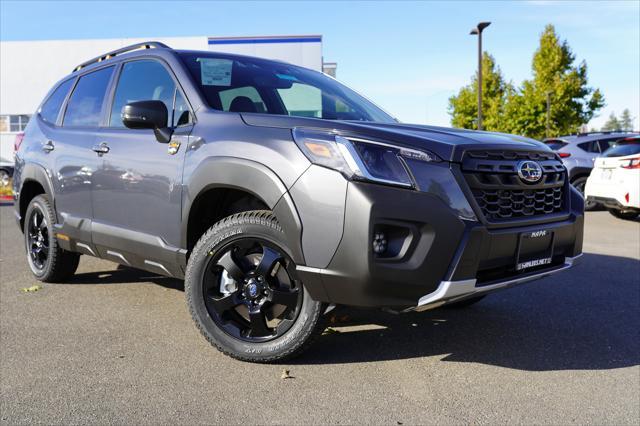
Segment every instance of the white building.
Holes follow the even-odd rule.
[[[29,119],[54,83],[70,73],[78,64],[107,52],[129,45],[150,40],[162,42],[175,49],[206,50],[242,54],[280,60],[323,72],[322,35],[300,35],[296,36],[221,37],[198,36],[194,37],[98,39],[86,40],[10,41],[0,43],[0,160],[11,160],[15,134],[23,130]],[[329,63],[325,72],[335,76],[336,63]]]

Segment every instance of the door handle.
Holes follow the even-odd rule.
[[[92,150],[98,154],[100,156],[101,156],[109,152],[110,148],[106,142],[102,142],[102,143],[93,146]]]
[[[55,148],[53,141],[49,140],[42,145],[42,150],[48,153],[49,152],[53,151]]]

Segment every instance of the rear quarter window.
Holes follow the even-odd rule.
[[[578,144],[578,147],[584,151],[590,153],[600,153],[599,147],[597,141],[588,141],[590,142],[585,142]]]
[[[74,79],[69,79],[59,85],[43,104],[40,109],[39,114],[42,119],[47,122],[52,124],[56,123],[62,105],[73,83]]]

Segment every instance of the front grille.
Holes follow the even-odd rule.
[[[473,190],[474,196],[485,216],[489,220],[499,220],[520,217],[554,213],[562,210],[563,192],[561,187],[551,188],[533,190]]]
[[[467,152],[463,158],[462,169],[466,181],[477,203],[486,219],[491,222],[499,222],[523,218],[533,218],[547,214],[560,213],[566,211],[565,192],[566,170],[561,161],[557,160],[553,153],[529,151],[498,151],[485,150]],[[534,184],[527,183],[521,180],[517,172],[518,163],[523,160],[534,160],[542,167],[543,173],[542,179]]]

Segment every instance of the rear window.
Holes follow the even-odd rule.
[[[562,148],[567,145],[567,143],[560,140],[548,140],[543,142],[551,149],[555,151],[556,151]]]
[[[112,66],[85,75],[80,78],[68,102],[63,122],[63,126],[70,126],[93,127],[98,126],[100,123],[102,108],[106,90],[112,74],[114,67]]]
[[[48,123],[55,124],[61,107],[71,87],[74,80],[73,79],[69,79],[59,85],[44,103],[40,109],[39,114],[42,119]]]
[[[623,143],[619,142],[617,146],[613,147],[606,151],[603,155],[606,157],[619,157],[638,154],[640,153],[640,140],[636,140],[634,141],[626,141]]]

